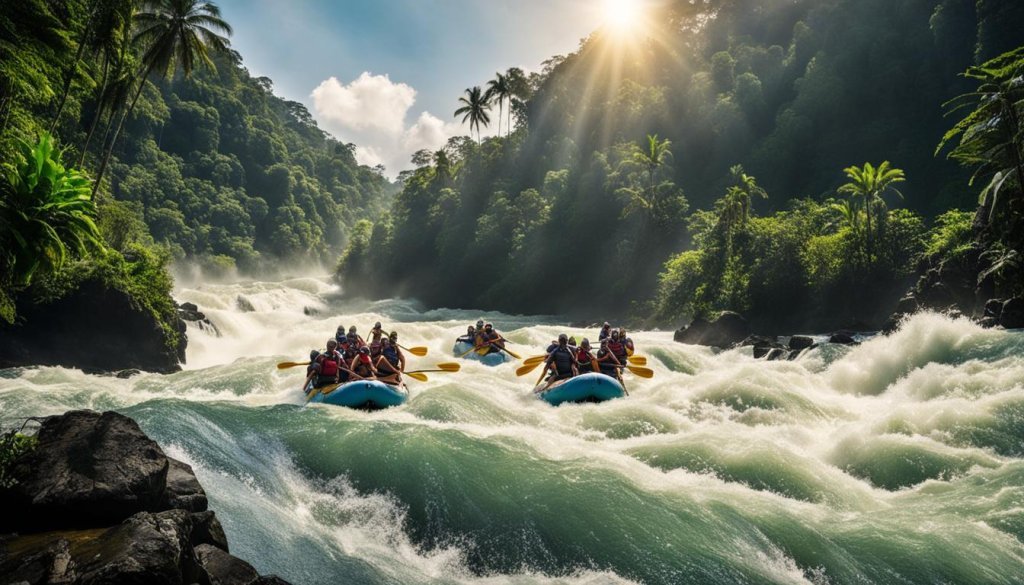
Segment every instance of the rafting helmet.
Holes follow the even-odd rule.
[[[609,322],[605,321],[602,326],[602,329],[608,329],[611,327]]]
[[[568,339],[568,344],[573,346],[577,345],[577,342],[574,336]]]
[[[563,345],[567,344],[568,340],[568,336],[564,333],[559,335],[558,339],[558,343],[559,345]]]
[[[588,339],[587,338],[583,338],[580,343],[580,347],[583,348],[588,348],[590,347],[590,343]]]
[[[332,350],[336,348],[338,344],[336,340],[332,338],[327,340],[327,344],[326,345],[328,350]]]
[[[479,329],[484,327],[484,321],[482,320],[478,320],[476,324],[476,327]]]
[[[317,350],[311,350],[309,359],[311,360],[309,361],[315,361],[318,356],[319,358],[320,352]]]
[[[380,343],[382,347],[386,346],[390,346],[390,338],[386,336],[384,336],[383,338],[382,336]]]
[[[382,325],[380,321],[376,322],[373,329],[375,330],[379,330],[382,329]]]
[[[359,349],[359,353],[362,354],[368,354],[370,353],[370,349],[368,347],[364,346]]]
[[[493,325],[490,323],[486,323],[484,327],[485,330],[491,330],[493,329]]]
[[[349,328],[348,332],[351,334],[357,333],[357,329],[355,325],[354,325]]]
[[[611,332],[611,338],[615,340],[617,340],[620,338],[620,334],[619,329],[613,329]]]
[[[469,325],[467,328],[467,333],[470,334],[474,334],[475,332],[475,328],[473,325]]]

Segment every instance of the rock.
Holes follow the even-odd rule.
[[[1001,299],[990,299],[985,303],[983,317],[994,317],[997,321],[1001,315],[1003,307],[1005,301]]]
[[[218,547],[226,552],[229,552],[228,542],[222,526],[213,511],[205,511],[192,514],[193,526],[191,537],[192,545],[207,544]]]
[[[239,295],[236,299],[236,306],[240,312],[254,312],[255,309],[251,302],[245,296]]]
[[[38,446],[13,466],[12,473],[17,482],[13,488],[0,492],[0,509],[9,510],[0,521],[0,532],[30,528],[38,530],[54,526],[73,528],[114,524],[138,512],[160,509],[163,504],[169,462],[158,445],[146,436],[132,419],[114,412],[73,411],[45,419],[38,433]]]
[[[266,576],[262,576],[258,579],[251,584],[253,585],[290,585],[288,582],[275,575],[270,575]]]
[[[167,317],[165,325],[148,310],[139,307],[138,302],[126,292],[107,287],[99,278],[85,281],[58,300],[33,302],[29,292],[18,297],[18,322],[14,324],[0,323],[0,368],[40,365],[74,368],[91,371],[116,372],[128,369],[165,373],[178,371],[185,360],[186,339],[184,322],[171,316]],[[172,327],[178,333],[176,338],[165,334],[164,326]]]
[[[210,585],[249,585],[259,578],[257,571],[248,563],[231,555],[216,547],[206,544],[201,544],[195,547],[195,553],[200,566],[205,572]]]
[[[855,345],[859,343],[853,337],[854,333],[849,331],[839,331],[832,334],[827,342],[835,344]]]
[[[979,325],[984,328],[991,328],[995,327],[1000,324],[998,318],[991,316],[986,316],[981,319],[978,322]]]
[[[784,349],[780,348],[774,348],[769,351],[766,357],[767,361],[775,361],[782,360],[788,357],[790,352]]]
[[[1024,298],[1017,297],[1009,299],[1003,303],[999,318],[999,322],[1002,327],[1009,329],[1015,329],[1024,327]]]
[[[788,345],[789,349],[797,352],[810,347],[815,344],[812,337],[796,335],[790,338]]]
[[[116,377],[120,379],[127,379],[132,377],[141,373],[140,369],[130,369],[122,370],[116,373]]]
[[[907,295],[900,299],[894,312],[901,315],[911,314],[917,311],[919,307],[917,299],[912,295]]]
[[[179,305],[179,309],[184,312],[194,313],[198,313],[198,307],[196,304],[189,302],[184,302]]]
[[[0,541],[0,585],[19,584],[65,583],[72,581],[73,575],[69,575],[69,567],[71,559],[69,541],[64,538],[40,540],[36,546],[12,552],[11,548],[22,544],[13,536]]]
[[[205,492],[189,465],[167,456],[168,468],[166,476],[166,485],[164,493],[164,507],[169,508],[176,508],[194,512],[202,512],[207,510],[208,502]]]
[[[688,327],[678,330],[674,336],[675,341],[688,344],[705,345],[725,349],[733,346],[742,341],[750,335],[750,326],[744,317],[737,313],[725,310],[713,323],[701,318],[695,318]]]
[[[317,307],[303,306],[303,314],[307,316],[318,316],[321,312]]]

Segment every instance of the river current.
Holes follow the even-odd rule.
[[[671,332],[630,332],[655,375],[651,380],[626,377],[630,397],[600,404],[551,406],[530,396],[538,372],[516,379],[514,362],[494,368],[466,360],[459,374],[433,373],[426,384],[410,380],[411,396],[406,406],[369,413],[326,405],[305,407],[299,390],[304,368],[276,370],[278,361],[301,361],[343,324],[366,332],[376,320],[399,332],[403,346],[427,345],[427,358],[408,357],[411,369],[451,360],[452,340],[480,317],[496,323],[523,356],[534,355],[560,332],[596,338],[596,331],[558,326],[558,319],[458,310],[424,310],[410,301],[343,302],[326,279],[305,278],[282,281],[181,287],[175,297],[198,304],[220,331],[220,337],[189,324],[188,365],[174,375],[143,374],[124,380],[59,367],[0,371],[0,423],[83,408],[118,411],[131,416],[173,456],[192,464],[226,530],[233,554],[297,584],[360,583],[383,584],[436,583],[483,584],[879,583],[1024,583],[1024,333],[983,329],[967,320],[926,313],[913,317],[893,336],[872,338],[855,347],[823,344],[788,362],[754,361],[749,348],[724,351],[673,343]]]

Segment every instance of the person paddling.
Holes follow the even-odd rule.
[[[616,366],[621,365],[613,352],[609,350],[609,340],[606,339],[600,342],[600,348],[596,355],[596,361],[600,373],[604,374],[617,379],[620,379],[619,370]]]
[[[490,353],[500,352],[504,348],[505,342],[503,336],[494,329],[492,323],[488,323],[484,325],[483,340],[483,345],[486,345],[490,347],[491,351]]]
[[[476,333],[476,328],[472,325],[467,326],[467,333],[464,335],[457,338],[456,342],[461,343],[465,343],[475,345]]]
[[[377,380],[377,371],[370,357],[370,352],[368,347],[361,347],[356,356],[350,362],[349,367],[353,377],[357,380],[368,379],[373,380]]]
[[[337,342],[334,338],[327,341],[327,347],[326,351],[317,355],[313,363],[312,368],[303,387],[304,392],[312,380],[313,387],[318,388],[338,383],[343,358],[337,350]]]
[[[537,390],[538,393],[548,389],[557,381],[571,378],[579,373],[578,366],[575,354],[568,346],[568,336],[564,333],[559,335],[557,347],[549,354],[545,362],[545,366],[551,373],[547,379],[547,383],[541,388]]]
[[[349,328],[347,336],[349,339],[350,343],[355,342],[357,348],[360,348],[366,346],[366,342],[362,337],[358,335],[356,326],[353,325]]]
[[[598,340],[599,343],[610,337],[611,331],[611,326],[609,322],[605,321],[602,326],[599,333]]]
[[[397,385],[401,383],[401,374],[405,366],[405,362],[404,357],[397,345],[391,344],[389,336],[381,338],[381,354],[376,363],[377,370],[380,376],[380,380],[388,384]]]
[[[371,348],[374,344],[379,345],[384,334],[382,329],[382,325],[378,320],[370,332],[370,342]]]
[[[584,337],[576,351],[576,358],[578,365],[578,369],[580,374],[598,371],[599,367],[597,363],[596,359],[591,351],[591,346],[588,339]]]

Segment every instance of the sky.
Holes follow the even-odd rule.
[[[474,85],[484,86],[497,73],[514,66],[538,72],[544,59],[576,50],[580,41],[604,22],[603,0],[218,0],[224,17],[233,26],[232,46],[243,56],[243,63],[252,75],[270,77],[279,96],[305,104],[321,127],[342,141],[356,143],[359,162],[370,165],[384,164],[390,177],[409,167],[411,154],[422,148],[438,149],[450,136],[470,134],[453,115],[463,90]],[[497,133],[496,119],[484,135]]]

